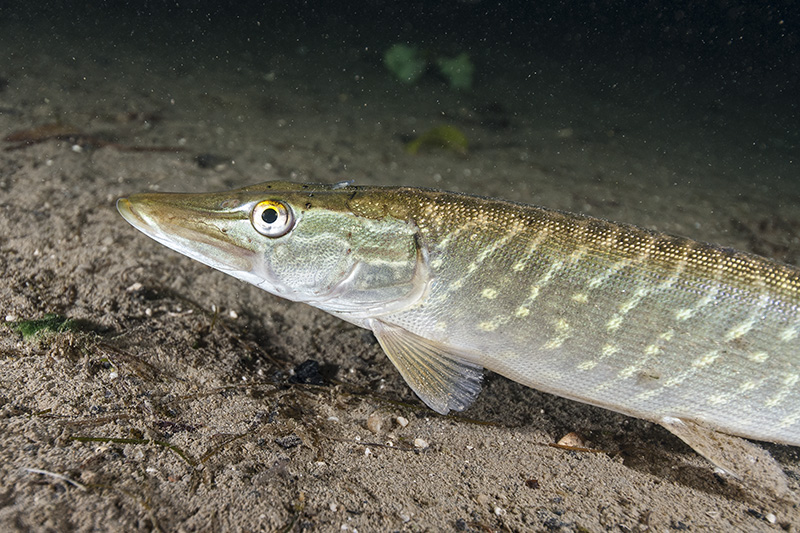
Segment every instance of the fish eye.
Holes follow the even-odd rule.
[[[266,200],[257,204],[254,208],[251,214],[251,222],[254,228],[261,234],[268,237],[275,238],[280,237],[288,233],[293,227],[295,219],[292,211],[289,206],[281,202],[273,200]]]

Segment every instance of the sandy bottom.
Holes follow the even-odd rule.
[[[21,29],[3,28],[2,46],[15,50],[0,67],[0,135],[56,123],[21,137],[42,142],[0,142],[0,312],[0,463],[0,530],[327,531],[798,531],[798,510],[716,475],[707,463],[661,427],[531,390],[491,374],[477,403],[461,415],[439,417],[415,398],[369,333],[308,307],[283,301],[167,250],[134,230],[117,214],[113,201],[121,195],[152,190],[212,191],[274,179],[428,186],[505,198],[603,217],[713,242],[796,263],[800,252],[800,189],[797,182],[797,130],[775,102],[740,96],[723,97],[711,86],[682,91],[673,81],[581,69],[575,72],[555,62],[480,57],[475,91],[457,94],[432,75],[413,86],[400,85],[387,75],[376,52],[354,47],[314,54],[306,46],[286,45],[267,57],[232,59],[201,50],[195,60],[140,43],[112,48],[53,40],[26,51]],[[458,126],[470,140],[468,156],[440,149],[407,155],[403,142],[440,123]],[[71,318],[70,326],[29,340],[6,325],[52,313]],[[792,489],[797,489],[800,464],[797,448],[765,445],[784,467]],[[550,446],[572,431],[597,453],[568,451]],[[320,372],[307,372],[306,360],[317,361]]]

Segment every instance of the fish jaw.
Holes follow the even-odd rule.
[[[118,199],[116,205],[121,216],[136,229],[163,245],[204,264],[240,279],[255,284],[263,283],[263,277],[254,274],[260,263],[249,220],[249,214],[256,200],[219,195],[164,193],[134,194]]]

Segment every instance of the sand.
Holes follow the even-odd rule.
[[[381,65],[381,49],[357,41],[332,44],[320,33],[270,41],[253,51],[241,43],[197,42],[191,50],[153,38],[158,32],[113,37],[104,24],[83,25],[80,37],[42,23],[11,21],[0,27],[4,55],[0,70],[0,136],[55,123],[59,129],[36,130],[41,142],[0,142],[0,459],[0,531],[24,531],[799,531],[800,514],[794,506],[714,473],[710,465],[669,433],[650,423],[550,396],[489,373],[478,401],[464,413],[439,417],[414,396],[369,333],[304,305],[289,303],[176,254],[138,233],[115,212],[114,199],[133,192],[222,190],[273,179],[426,186],[505,198],[632,223],[797,263],[799,258],[800,186],[797,179],[797,123],[783,101],[743,90],[723,93],[714,82],[696,78],[681,86],[679,70],[618,64],[618,70],[563,63],[540,51],[526,57],[474,52],[477,74],[474,90],[458,92],[430,72],[416,85],[402,85]],[[405,141],[441,123],[454,125],[470,140],[468,155],[442,149],[406,154]],[[25,339],[11,324],[55,313],[72,320],[54,331]],[[800,461],[797,448],[762,444],[782,465],[792,490],[797,492]],[[551,446],[573,431],[591,451],[571,451]]]

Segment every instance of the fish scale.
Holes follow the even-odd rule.
[[[483,367],[526,386],[662,424],[716,464],[734,473],[743,466],[734,464],[719,449],[736,447],[725,434],[800,446],[800,366],[795,348],[800,327],[800,270],[755,255],[599,219],[500,200],[427,189],[271,182],[222,193],[136,195],[118,200],[119,212],[135,227],[168,247],[282,297],[309,304],[373,331],[392,362],[423,401],[440,413],[467,408],[479,393]]]
[[[782,423],[799,406],[794,389],[765,413],[765,403],[799,370],[793,344],[778,340],[782,332],[791,331],[797,321],[797,270],[752,255],[589,218],[483,199],[468,199],[472,202],[493,202],[490,221],[479,233],[462,233],[451,239],[444,224],[421,225],[421,233],[427,237],[432,258],[437,256],[436,240],[448,241],[447,250],[458,250],[433,273],[441,282],[433,287],[428,305],[387,318],[413,332],[465,351],[479,351],[481,364],[527,386],[652,420],[665,415],[687,417],[726,432],[774,442],[797,443],[798,425]],[[473,218],[476,212],[447,201],[431,209],[428,197],[414,208],[431,212],[457,226]],[[482,262],[480,273],[466,274],[471,260],[508,232],[516,233],[507,246],[496,250]],[[524,271],[513,273],[513,264],[524,259],[524,251],[543,231],[548,235],[536,248]],[[767,361],[753,362],[753,354],[769,353]],[[490,300],[481,293],[488,287],[497,292]],[[521,317],[515,312],[523,305],[532,311]],[[741,334],[727,340],[731,332],[742,325]],[[564,265],[551,275],[546,273],[555,264]],[[727,400],[738,403],[732,413]],[[447,325],[431,328],[438,320]],[[531,288],[539,294],[530,299]]]

